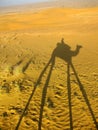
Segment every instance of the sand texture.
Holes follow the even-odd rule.
[[[41,10],[20,12],[13,12],[2,14],[0,14],[0,126],[1,130],[98,130],[98,7],[93,8],[80,9],[62,8],[52,8]],[[71,48],[71,50],[76,50],[76,44],[83,45],[78,55],[72,58],[72,64],[69,68],[67,62],[56,56],[55,65],[53,59],[48,66],[47,64],[51,57],[53,51],[57,45],[58,42],[60,42],[62,37],[63,37],[65,41]],[[23,116],[18,128],[17,124],[23,112]],[[28,102],[27,110],[24,113],[24,108]],[[63,55],[62,51],[59,55]],[[31,99],[29,100],[30,95],[31,95]],[[46,66],[46,70],[43,68]],[[34,93],[32,92],[34,89]]]

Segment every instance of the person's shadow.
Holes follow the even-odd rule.
[[[69,105],[69,110],[70,126],[70,130],[73,130],[73,124],[72,113],[71,96],[71,90],[70,73],[70,67],[71,67],[77,80],[79,86],[86,103],[90,112],[96,128],[98,130],[98,124],[97,122],[94,114],[89,101],[85,90],[80,80],[74,67],[72,63],[72,58],[73,56],[77,56],[79,53],[80,48],[82,48],[82,46],[78,45],[76,46],[76,50],[72,51],[70,47],[69,45],[68,47],[68,45],[64,43],[64,39],[62,39],[60,43],[57,43],[57,45],[55,49],[53,51],[50,59],[43,70],[42,71],[34,87],[34,89],[33,89],[28,101],[20,118],[16,127],[15,130],[18,130],[19,127],[26,110],[27,110],[27,109],[32,98],[36,89],[38,84],[40,84],[40,82],[43,76],[50,64],[51,64],[49,72],[45,83],[44,86],[42,93],[41,105],[39,118],[38,129],[39,130],[41,130],[42,123],[43,111],[45,103],[46,96],[47,92],[47,88],[49,83],[53,68],[55,64],[55,58],[58,57],[62,59],[66,62],[67,62],[67,84]]]

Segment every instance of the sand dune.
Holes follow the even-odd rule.
[[[40,32],[46,31],[47,33],[53,31],[57,31],[61,32],[63,31],[68,33],[68,31],[74,33],[71,31],[74,31],[78,33],[89,33],[89,31],[94,33],[95,32],[98,30],[98,25],[97,21],[98,17],[98,13],[97,12],[98,8],[94,8],[78,9],[74,9],[58,8],[55,8],[51,9],[47,9],[46,11],[42,11],[31,13],[32,12],[20,13],[16,13],[1,15],[0,18],[1,23],[0,24],[0,30],[3,31],[9,31],[25,30],[23,31],[27,30],[36,32],[42,31]],[[47,30],[48,28],[48,32]],[[6,26],[3,26],[4,25]]]
[[[74,130],[95,130],[98,122],[98,62],[97,58],[98,54],[98,14],[98,7],[94,8],[79,9],[57,8],[53,8],[44,10],[40,10],[35,12],[23,12],[21,13],[17,12],[5,14],[0,14],[0,128],[3,130],[15,130],[16,126],[28,100],[34,86],[36,87],[36,90],[25,113],[19,128],[19,130],[39,130],[41,125],[42,130],[67,130],[72,129],[72,125]],[[83,46],[78,56],[73,58],[73,63],[76,70],[76,75],[71,68],[70,76],[71,80],[70,82],[72,91],[71,95],[72,99],[72,106],[67,103],[70,98],[70,94],[68,98],[68,92],[69,88],[67,88],[68,82],[67,76],[68,72],[67,67],[67,63],[60,58],[56,58],[56,60],[54,68],[51,68],[51,63],[48,67],[47,71],[43,74],[42,79],[40,83],[38,83],[38,78],[44,68],[48,62],[51,56],[53,49],[57,46],[57,42],[60,42],[62,37],[64,37],[66,43],[71,46],[71,50],[75,50],[77,43]],[[70,122],[70,116],[69,107],[72,108],[72,124]],[[79,84],[76,79],[77,73],[80,80],[83,85]],[[81,85],[83,88],[85,89],[81,89]]]

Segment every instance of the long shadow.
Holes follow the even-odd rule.
[[[72,111],[71,98],[71,87],[70,74],[70,64],[68,62],[67,67],[67,83],[68,95],[68,99],[69,107],[69,111],[70,125],[70,129],[73,130],[73,124],[72,115]]]
[[[64,38],[63,40],[62,38],[61,43],[58,43],[56,48],[53,51],[50,59],[46,65],[45,67],[40,74],[38,79],[34,86],[34,87],[31,94],[29,98],[22,114],[20,117],[16,127],[15,130],[18,130],[23,117],[28,107],[33,96],[38,84],[40,84],[40,82],[50,63],[51,63],[51,67],[50,68],[49,73],[46,80],[42,93],[41,105],[39,118],[38,129],[39,130],[41,130],[42,122],[43,111],[45,103],[46,96],[47,92],[47,88],[49,83],[52,72],[53,67],[55,63],[55,58],[58,57],[67,62],[67,82],[68,96],[69,110],[70,126],[70,130],[73,130],[73,124],[72,113],[71,96],[71,90],[70,73],[70,67],[71,67],[74,73],[81,91],[87,105],[93,119],[95,125],[97,129],[98,130],[98,125],[92,109],[86,93],[82,84],[80,80],[72,63],[72,58],[73,56],[77,56],[79,53],[79,51],[81,47],[82,46],[78,45],[76,46],[76,50],[70,50],[70,47],[66,44],[64,42]],[[32,61],[30,60],[29,60],[29,61],[24,68],[24,72],[30,63]]]
[[[83,96],[87,105],[90,112],[95,125],[97,130],[98,130],[98,124],[96,120],[95,116],[91,107],[91,105],[88,98],[85,90],[80,80],[74,67],[72,63],[70,64],[73,71],[78,82],[78,84],[82,93]]]
[[[75,50],[70,50],[70,46],[68,46],[68,45],[64,43],[64,38],[63,40],[62,38],[61,43],[58,43],[56,48],[54,49],[53,53],[54,57],[58,57],[62,59],[63,60],[68,63],[67,66],[67,81],[68,93],[69,107],[69,111],[70,125],[70,129],[73,130],[73,126],[72,113],[71,97],[71,89],[70,74],[70,65],[72,69],[78,82],[78,84],[80,88],[80,89],[82,92],[82,94],[84,98],[87,105],[92,117],[97,130],[98,130],[98,124],[96,120],[95,116],[92,109],[88,98],[85,90],[78,76],[74,67],[72,63],[72,57],[76,56],[78,55],[80,50],[82,47],[81,45],[77,45]]]
[[[29,105],[31,100],[32,99],[36,89],[38,85],[39,83],[40,85],[40,82],[43,76],[49,65],[52,61],[52,59],[51,57],[48,63],[47,63],[45,67],[40,74],[38,79],[34,86],[34,87],[30,96],[24,109],[21,116],[20,117],[15,129],[16,130],[18,130],[22,120]],[[41,114],[40,113],[40,115],[41,115]],[[40,117],[40,119],[41,119],[41,118]],[[40,122],[41,122],[41,121],[40,120]],[[39,126],[40,126],[40,125],[39,124]]]
[[[55,59],[53,59],[50,69],[50,70],[48,75],[43,89],[41,103],[40,114],[39,119],[38,130],[41,130],[42,122],[43,110],[45,102],[47,91],[48,86],[52,72],[53,67],[55,63]]]

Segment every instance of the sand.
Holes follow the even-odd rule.
[[[1,130],[15,130],[20,117],[21,116],[31,94],[35,85],[36,89],[32,98],[19,126],[19,130],[40,130],[40,125],[42,130],[68,130],[72,129],[72,123],[74,130],[97,130],[96,126],[98,122],[98,7],[93,8],[78,9],[64,8],[53,8],[35,11],[15,12],[0,14],[0,126]],[[41,83],[37,84],[38,79],[40,74],[48,62],[51,56],[52,52],[56,46],[57,42],[60,42],[62,37],[64,38],[66,43],[70,46],[72,50],[75,50],[77,44],[84,46],[80,51],[80,52],[77,56],[73,58],[72,62],[76,70],[76,72],[80,80],[83,85],[79,84],[76,79],[72,68],[70,74],[71,92],[71,101],[72,105],[70,106],[68,103],[70,96],[68,98],[68,90],[67,86],[68,82],[67,77],[68,72],[67,67],[67,62],[59,58],[56,58],[55,65],[51,71],[52,73],[50,78],[48,74],[52,64],[49,65],[47,70],[42,77]],[[70,125],[70,122],[71,113],[72,115],[72,121]],[[69,111],[69,106],[72,110],[72,112]],[[82,92],[87,92],[83,96]],[[80,89],[81,87],[85,89]]]

